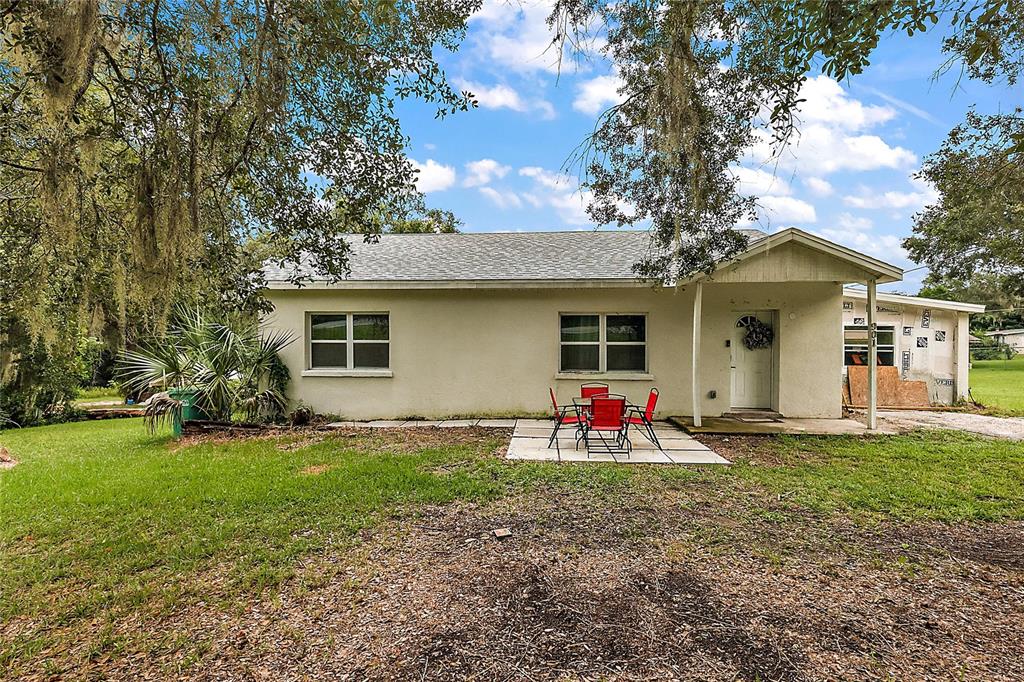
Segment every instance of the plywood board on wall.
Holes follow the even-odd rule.
[[[898,367],[879,365],[877,377],[877,404],[881,406],[906,407],[926,407],[930,405],[926,381],[905,381],[900,379]],[[851,366],[847,368],[851,404],[856,405],[866,405],[868,401],[868,366]]]

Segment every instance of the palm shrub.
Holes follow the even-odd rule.
[[[250,422],[273,420],[283,414],[287,403],[285,392],[290,375],[278,353],[295,339],[289,332],[262,333],[255,324],[225,321],[198,310],[178,310],[165,336],[148,341],[136,349],[123,352],[118,363],[118,374],[123,387],[130,393],[141,393],[158,386],[163,391],[152,398],[144,415],[152,429],[160,421],[180,415],[181,404],[165,392],[174,389],[188,389],[194,392],[197,406],[213,419],[228,421],[237,415]]]

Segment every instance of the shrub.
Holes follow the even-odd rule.
[[[178,311],[165,336],[151,341],[135,350],[123,352],[118,364],[118,376],[125,390],[130,393],[142,393],[155,388],[164,391],[172,389],[188,389],[196,393],[196,406],[215,419],[229,421],[237,414],[249,421],[269,421],[283,416],[286,405],[285,391],[290,374],[277,353],[294,340],[290,334],[283,332],[264,334],[252,323],[224,321],[199,311]],[[175,401],[168,396],[162,395],[152,400],[146,414],[152,427],[156,421],[175,416]]]
[[[1015,349],[1007,344],[997,342],[992,340],[982,344],[974,346],[970,349],[971,358],[974,360],[1008,360],[1013,358],[1016,353]]]

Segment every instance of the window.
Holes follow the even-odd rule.
[[[389,367],[389,315],[385,313],[362,314],[344,313],[315,313],[309,315],[309,365],[311,369],[380,369]]]
[[[647,367],[646,358],[646,316],[641,314],[562,314],[560,318],[560,372],[645,372]]]
[[[868,365],[869,328],[865,325],[844,326],[844,366]],[[877,345],[878,365],[893,366],[895,359],[895,331],[893,326],[877,326]]]

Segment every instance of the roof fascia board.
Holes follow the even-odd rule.
[[[634,288],[647,287],[651,285],[635,279],[565,279],[563,280],[387,280],[375,281],[359,280],[325,281],[321,280],[304,282],[301,286],[285,281],[271,281],[267,283],[267,290],[345,290],[446,289],[545,289],[568,288]]]
[[[934,308],[976,313],[985,312],[986,305],[935,299],[905,295],[878,292],[877,297],[879,301],[902,303]],[[844,296],[861,299],[866,299],[866,291],[844,287]]]

